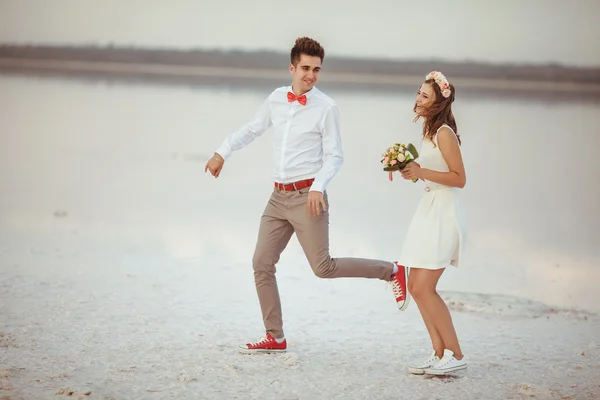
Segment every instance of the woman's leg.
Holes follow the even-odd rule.
[[[450,313],[446,305],[437,292],[436,287],[439,280],[445,269],[433,270],[411,268],[408,286],[411,294],[420,311],[430,336],[434,350],[440,359],[443,354],[444,349],[448,349],[454,352],[454,357],[459,360],[464,357],[460,348]]]

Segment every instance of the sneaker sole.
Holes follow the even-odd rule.
[[[288,350],[286,349],[249,349],[242,347],[238,348],[238,352],[242,354],[259,354],[278,353],[284,353]]]
[[[406,299],[402,302],[398,302],[397,304],[400,311],[404,311],[407,309],[410,302],[410,295],[407,290]]]
[[[424,373],[428,375],[443,375],[465,369],[467,368],[467,365],[461,365],[463,366],[459,366],[451,368],[440,370],[430,369],[426,369],[425,368]]]
[[[423,375],[425,371],[424,369],[414,368],[408,367],[408,372],[411,374],[419,375]]]
[[[402,302],[398,302],[397,304],[400,311],[404,311],[407,309],[410,302],[410,297],[411,299],[410,293],[408,290],[408,282],[409,276],[408,267],[404,267],[405,274],[406,290],[406,299]]]

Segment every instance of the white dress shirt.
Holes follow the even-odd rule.
[[[246,146],[268,129],[272,127],[274,156],[273,179],[279,183],[290,183],[311,178],[315,178],[310,190],[324,192],[331,180],[343,165],[343,156],[340,132],[339,111],[335,101],[314,87],[306,93],[307,101],[303,107],[298,101],[288,102],[287,93],[292,90],[291,86],[276,88],[263,103],[252,119],[238,130],[228,136],[216,152],[227,160],[233,152]]]

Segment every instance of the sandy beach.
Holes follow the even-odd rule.
[[[600,318],[594,313],[549,307],[541,303],[511,297],[454,292],[442,293],[449,303],[470,364],[468,370],[446,377],[412,376],[406,373],[407,361],[423,356],[427,349],[426,332],[414,304],[402,314],[395,307],[390,290],[381,282],[348,280],[322,281],[311,275],[303,260],[286,259],[279,275],[290,347],[287,354],[250,356],[237,354],[234,346],[262,331],[251,273],[246,264],[230,264],[208,259],[164,259],[157,253],[131,245],[119,249],[107,242],[87,243],[79,235],[66,233],[43,237],[38,241],[1,238],[3,273],[0,279],[2,326],[0,330],[0,399],[400,399],[600,399]]]

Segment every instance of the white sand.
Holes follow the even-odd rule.
[[[364,280],[320,280],[310,274],[307,264],[301,258],[279,274],[289,347],[287,355],[237,355],[234,345],[259,336],[262,328],[250,270],[247,265],[232,265],[195,259],[166,259],[148,249],[116,249],[108,243],[87,243],[76,235],[66,235],[35,241],[14,237],[12,243],[3,240],[0,315],[0,399],[88,398],[93,399],[406,399],[496,399],[519,398],[554,399],[600,399],[600,319],[594,314],[565,309],[552,309],[539,303],[508,297],[445,292],[469,363],[469,370],[444,378],[407,375],[406,362],[427,352],[427,335],[414,303],[404,314],[395,309],[391,292],[383,282]]]

